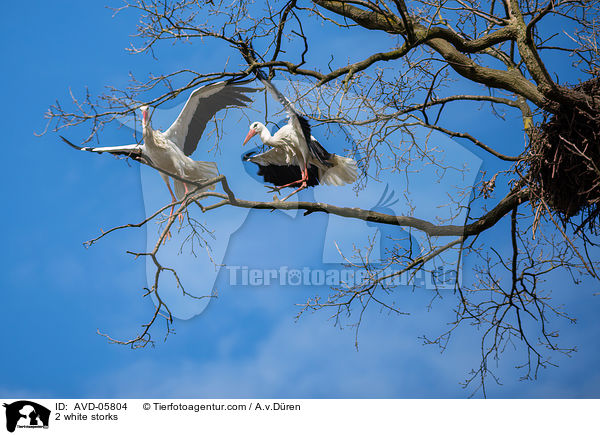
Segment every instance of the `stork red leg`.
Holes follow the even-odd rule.
[[[186,196],[188,195],[189,191],[187,183],[184,183],[185,195]],[[180,223],[183,223],[183,218],[184,220],[182,213],[181,215],[180,213],[179,218]]]
[[[165,181],[172,199],[172,204],[170,213],[169,217],[171,217],[174,212],[174,203],[178,201],[177,200],[172,190],[169,182],[167,178]]]
[[[298,180],[281,186],[276,186],[272,189],[276,190],[279,190],[283,188],[288,187],[301,183],[303,180],[302,178]]]
[[[302,171],[302,178],[293,184],[301,183],[301,186],[281,200],[281,201],[285,201],[296,193],[306,188],[307,188],[308,176],[307,166],[305,165],[303,170]]]
[[[301,169],[301,177],[299,180],[280,186],[276,186],[273,190],[279,191],[280,189],[298,184],[302,184],[301,188],[295,191],[294,193],[301,189],[305,188],[307,187],[308,177],[308,173],[307,166],[306,163],[303,169]],[[292,195],[287,195],[286,199],[290,197]]]
[[[168,178],[164,180],[167,186],[172,199],[172,205],[170,211],[169,218],[173,215],[174,211],[174,203],[178,201],[177,200],[171,188],[170,183]],[[170,229],[169,232],[167,234],[167,238],[170,238],[171,236]]]

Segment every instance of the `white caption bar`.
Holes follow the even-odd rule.
[[[12,432],[19,435],[36,434],[73,434],[140,433],[149,434],[180,433],[218,433],[303,434],[308,432],[360,434],[396,432],[410,434],[419,433],[502,434],[511,431],[551,434],[587,433],[598,428],[596,414],[600,406],[600,400],[353,400],[286,400],[253,399],[237,400],[217,399],[211,400],[175,399],[113,400],[89,399],[76,400],[48,399],[4,399],[0,420],[3,426],[0,433]]]

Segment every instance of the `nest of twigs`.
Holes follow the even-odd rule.
[[[593,227],[597,227],[600,210],[600,113],[589,107],[567,107],[563,106],[558,113],[550,116],[532,132],[527,162],[529,169],[527,177],[534,201],[542,199],[551,210],[557,213],[565,224],[581,212],[584,222]],[[600,96],[600,78],[595,78],[572,88],[589,96]]]

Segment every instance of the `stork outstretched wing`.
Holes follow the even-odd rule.
[[[74,144],[70,141],[61,135],[58,136],[67,144],[73,148],[78,150],[85,151],[94,152],[99,154],[106,153],[104,152],[114,155],[122,155],[144,163],[150,162],[148,157],[142,154],[142,147],[138,144],[124,145],[120,146],[104,147],[86,147],[78,146]]]
[[[178,117],[168,129],[164,132],[164,136],[182,149],[185,155],[190,156],[196,149],[199,141],[208,123],[218,111],[230,107],[246,107],[252,100],[244,94],[257,91],[253,88],[239,86],[249,82],[222,81],[201,87],[193,91]]]

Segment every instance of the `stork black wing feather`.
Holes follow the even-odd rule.
[[[296,116],[298,120],[300,125],[307,144],[309,145],[309,150],[310,148],[311,136],[311,129],[310,125],[308,121],[305,117],[301,115],[296,113]]]
[[[319,142],[311,138],[307,143],[310,152],[314,156],[323,164],[328,167],[332,167],[334,165],[330,161],[331,155]]]
[[[278,186],[279,186],[291,183],[300,179],[302,175],[299,167],[294,165],[279,166],[277,165],[262,166],[258,164],[259,169],[257,175],[261,176],[265,182]],[[308,165],[308,177],[307,186],[315,186],[319,184],[318,173],[318,169],[314,166]]]
[[[302,176],[300,168],[296,165],[274,165],[276,164],[265,165],[255,162],[251,162],[258,166],[257,175],[263,178],[263,180],[267,183],[279,186],[291,183],[300,180],[301,176]],[[308,177],[307,186],[315,186],[319,184],[319,172],[317,167],[310,165],[308,167]],[[249,159],[255,152],[249,152],[243,157],[245,161],[250,161]]]
[[[240,86],[236,86],[228,85],[217,93],[202,99],[197,108],[189,124],[189,129],[184,142],[183,147],[184,154],[189,156],[194,152],[203,133],[207,124],[217,112],[227,107],[247,107],[247,104],[253,100],[244,94],[246,93],[255,92],[257,89]]]

